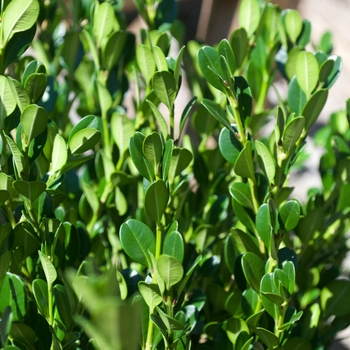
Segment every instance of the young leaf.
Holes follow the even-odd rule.
[[[5,135],[6,140],[9,147],[11,151],[16,169],[17,173],[17,177],[20,178],[23,176],[23,172],[25,165],[25,160],[23,155],[21,151],[18,147],[17,145],[9,136]]]
[[[163,297],[161,296],[159,288],[157,284],[152,283],[150,284],[143,281],[138,282],[138,287],[141,294],[148,306],[150,310],[150,312],[153,312],[154,308],[158,305],[163,301]]]
[[[99,47],[102,48],[102,44],[104,39],[108,37],[108,35],[112,32],[116,25],[116,21],[113,8],[111,4],[107,2],[100,3],[102,4],[96,3],[93,20],[93,31],[97,41]]]
[[[284,17],[284,22],[287,34],[292,42],[295,43],[297,39],[301,33],[303,25],[302,20],[300,13],[296,10],[292,9],[289,10],[288,9]]]
[[[143,223],[139,221],[134,219],[130,219],[121,225],[119,233],[122,246],[126,253],[135,261],[149,268],[152,266],[152,262],[148,252],[151,252],[154,256],[155,250],[155,237],[153,233],[149,227]]]
[[[225,93],[225,88],[222,82],[222,77],[223,75],[221,69],[219,57],[219,53],[213,48],[209,46],[205,46],[198,50],[198,63],[202,73],[205,79],[212,85],[217,89]]]
[[[150,185],[147,190],[145,194],[145,210],[147,215],[151,218],[157,223],[160,223],[162,217],[164,213],[168,203],[169,198],[169,194],[168,189],[164,181],[160,179]]]
[[[256,0],[243,0],[240,5],[239,10],[238,17],[241,28],[242,27],[246,30],[248,37],[251,37],[257,28],[260,20],[260,9],[259,2]]]
[[[38,307],[42,315],[48,320],[50,315],[48,307],[49,306],[48,295],[48,287],[47,282],[41,279],[35,279],[32,283],[32,288],[35,300]]]
[[[55,268],[50,259],[40,251],[38,251],[41,263],[42,266],[44,271],[48,287],[50,289],[52,285],[57,278],[57,273]]]
[[[304,108],[302,114],[305,118],[305,127],[308,131],[309,130],[311,126],[315,123],[325,104],[327,100],[328,94],[328,90],[324,89],[322,89],[313,94],[312,96],[307,103]]]
[[[157,266],[159,273],[165,284],[166,289],[169,291],[171,287],[180,281],[181,281],[184,272],[181,263],[175,258],[171,256],[162,254],[157,261]]]
[[[246,56],[249,45],[249,42],[247,33],[245,29],[244,28],[240,28],[233,31],[233,32],[230,37],[230,43],[232,47],[234,54],[236,66],[236,69],[240,69]]]
[[[302,112],[305,105],[307,101],[307,99],[306,95],[299,85],[296,77],[294,76],[290,82],[288,90],[288,102],[291,112],[295,113],[298,116],[302,115]]]
[[[118,112],[114,112],[111,117],[111,130],[115,143],[116,143],[121,154],[124,154],[128,148],[130,139],[135,132],[134,127],[132,120],[127,117],[127,116],[123,114]]]
[[[283,145],[284,151],[287,155],[290,155],[292,150],[295,146],[296,143],[301,135],[304,128],[305,121],[304,117],[297,117],[293,119],[287,124],[287,125],[283,133],[282,138]]]
[[[155,61],[157,68],[158,71],[168,71],[168,66],[164,53],[161,48],[157,46],[153,46],[153,52]]]
[[[257,213],[256,218],[256,228],[261,239],[264,243],[268,250],[270,249],[272,236],[272,228],[271,221],[270,212],[268,204],[264,203],[266,204],[261,205]]]
[[[296,61],[296,77],[299,85],[306,95],[308,98],[315,88],[317,84],[319,76],[319,68],[317,60],[313,54],[309,52],[303,51],[298,54]]]
[[[155,173],[157,172],[159,163],[162,155],[162,144],[161,139],[158,133],[154,132],[153,132],[144,139],[143,144],[143,152],[145,157],[153,167]]]

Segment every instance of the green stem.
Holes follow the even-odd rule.
[[[263,73],[263,78],[262,85],[260,91],[260,93],[258,99],[256,103],[255,110],[255,114],[259,114],[263,112],[267,94],[269,86],[269,76],[267,72],[265,70]]]
[[[151,319],[149,317],[148,326],[147,335],[146,346],[145,350],[150,350],[152,348],[152,344],[153,336],[154,325]],[[151,315],[151,311],[150,309],[150,313]]]
[[[170,114],[169,118],[170,122],[170,135],[171,139],[175,140],[174,139],[174,114],[175,116],[174,104],[170,110]]]
[[[243,146],[245,146],[247,142],[247,140],[244,129],[240,113],[238,107],[238,101],[235,100],[233,96],[229,96],[229,101],[232,107],[234,116],[236,123],[241,142]]]
[[[255,184],[253,180],[249,178],[248,180],[250,188],[253,204],[254,215],[255,214],[257,214],[259,208],[259,204],[257,198],[255,187]]]
[[[162,231],[160,225],[160,224],[157,223],[156,232],[156,244],[155,257],[156,261],[159,257],[161,253],[162,234]]]

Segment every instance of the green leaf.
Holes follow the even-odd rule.
[[[165,284],[166,289],[168,290],[182,279],[184,273],[182,265],[177,259],[171,256],[162,254],[157,261],[157,265],[158,271]]]
[[[49,320],[49,316],[50,314],[49,310],[48,291],[48,287],[47,282],[41,279],[35,279],[32,283],[32,287],[35,300],[41,314],[48,320]]]
[[[273,349],[277,347],[280,344],[279,339],[276,335],[264,328],[260,327],[254,327],[253,329],[255,334],[260,338],[269,349]]]
[[[292,295],[294,291],[295,285],[295,269],[294,265],[292,261],[287,261],[283,266],[283,270],[286,275],[288,279],[288,285],[287,289],[290,294]]]
[[[328,57],[328,60],[332,60],[334,61],[334,65],[333,69],[325,83],[323,87],[328,89],[331,88],[336,81],[338,77],[340,74],[342,67],[342,61],[341,57],[334,55],[332,55]]]
[[[56,134],[53,144],[51,160],[52,165],[51,166],[51,172],[54,173],[60,171],[67,162],[68,156],[67,146],[65,141],[63,137],[58,134]]]
[[[103,40],[112,32],[116,25],[116,21],[113,8],[111,4],[107,2],[100,3],[95,3],[95,8],[93,20],[93,31],[97,41],[99,47],[101,48]]]
[[[168,331],[173,331],[180,330],[180,331],[184,329],[184,325],[178,321],[174,318],[169,316],[165,313],[158,307],[157,308],[158,313],[166,327]]]
[[[145,79],[147,84],[149,83],[154,74],[156,70],[156,65],[155,63],[153,54],[149,47],[145,45],[141,44],[136,47],[136,58],[138,66],[142,74]]]
[[[168,203],[169,198],[169,194],[168,189],[164,181],[160,179],[150,185],[147,190],[145,194],[145,210],[147,215],[151,218],[157,223],[160,223],[162,217],[164,213]]]
[[[129,149],[131,157],[135,166],[142,176],[144,176],[149,182],[153,182],[154,178],[154,169],[151,163],[144,157],[143,152],[143,142],[145,137],[141,132],[136,132],[133,137],[130,138],[129,143]]]
[[[240,153],[238,157],[234,166],[234,170],[237,175],[242,177],[245,178],[249,178],[255,181],[254,165],[253,160],[252,154],[251,143],[250,141],[247,141],[246,145]]]
[[[249,336],[250,332],[249,328],[244,320],[239,318],[232,317],[228,319],[226,329],[227,335],[230,340],[232,344],[236,344],[237,339],[239,335],[243,332],[247,334]]]
[[[225,88],[222,82],[222,78],[223,74],[222,73],[220,64],[219,53],[213,48],[209,46],[205,46],[200,48],[198,52],[198,63],[202,73],[205,79],[213,86],[217,89],[225,93]]]
[[[284,152],[288,155],[290,155],[295,146],[295,145],[302,133],[304,128],[305,121],[304,117],[297,117],[293,119],[287,124],[287,125],[283,133],[282,138]]]
[[[177,93],[176,83],[174,77],[170,72],[166,71],[162,71],[160,72],[156,72],[153,76],[153,83],[152,85],[155,93],[161,102],[165,104],[169,110],[169,111],[173,109],[174,104]]]
[[[16,106],[16,101],[14,97],[10,86],[8,80],[5,76],[1,75],[0,76],[0,125],[3,125],[5,118],[11,114],[14,110]]]
[[[174,76],[176,84],[177,90],[178,91],[180,87],[181,81],[181,67],[182,59],[185,47],[186,46],[182,46],[180,50],[176,59],[176,62],[174,70]]]
[[[326,60],[320,65],[319,80],[321,84],[326,82],[328,78],[332,72],[335,64],[334,60]]]
[[[317,84],[319,76],[319,68],[317,60],[313,54],[309,52],[303,51],[298,54],[296,61],[296,76],[299,86],[303,90],[307,97],[309,97],[315,88]]]
[[[307,101],[307,98],[304,92],[299,85],[295,75],[291,81],[289,85],[288,92],[288,102],[291,112],[295,113],[298,116],[302,115],[302,112],[305,105]]]
[[[227,39],[222,39],[224,40],[221,40],[218,47],[218,51],[219,55],[223,56],[225,59],[228,65],[230,72],[230,76],[234,77],[235,67],[235,59],[232,47],[231,46]]]
[[[197,266],[202,260],[203,259],[202,255],[198,255],[197,257],[190,267],[187,271],[179,286],[177,291],[179,296],[181,294],[185,287],[192,274]]]
[[[255,232],[255,225],[251,215],[252,212],[250,210],[250,213],[242,206],[235,200],[233,199],[232,201],[234,212],[237,217],[246,228],[251,232]]]
[[[248,252],[243,255],[242,260],[242,266],[244,274],[246,279],[254,290],[258,293],[259,293],[260,289],[260,284],[261,280],[264,275],[264,264],[262,260],[256,255],[254,253]]]
[[[296,60],[298,55],[302,50],[301,48],[297,46],[298,47],[293,47],[288,53],[288,57],[287,61],[285,65],[285,71],[288,78],[290,81],[296,74]]]
[[[250,88],[248,83],[244,77],[242,76],[238,76],[236,77],[235,78],[235,95],[238,101],[238,108],[241,119],[243,123],[244,125],[246,120],[250,117],[252,109],[252,96]]]
[[[180,121],[180,126],[179,131],[180,135],[182,134],[185,124],[188,118],[189,114],[197,99],[197,97],[193,97],[188,103],[184,109],[181,116]]]
[[[22,177],[24,168],[25,166],[25,160],[23,155],[21,151],[18,147],[17,145],[9,136],[5,135],[5,137],[7,141],[7,143],[11,151],[14,161],[15,166],[17,171],[17,177]]]
[[[68,294],[67,289],[64,285],[58,284],[56,284],[53,289],[54,300],[55,308],[55,319],[57,319],[67,328],[65,329],[70,329],[74,323],[73,322],[73,311],[70,302]]]
[[[173,150],[168,176],[169,180],[171,183],[174,181],[175,177],[179,175],[183,170],[185,170],[192,160],[193,157],[191,152],[188,149],[184,148],[173,148]]]
[[[125,153],[129,146],[129,141],[132,136],[135,132],[134,127],[132,120],[125,115],[117,112],[114,112],[111,117],[111,130],[115,143],[116,143],[121,154]]]
[[[257,238],[249,233],[238,229],[231,229],[231,234],[234,240],[236,247],[241,253],[250,252],[254,253],[255,255],[260,256],[261,254],[259,248],[259,244]]]
[[[126,40],[127,42],[128,33],[120,31],[112,32],[104,43],[102,50],[102,58],[104,65],[109,72],[118,61],[122,53],[125,48]]]
[[[320,89],[322,90],[317,91],[309,100],[305,106],[302,113],[305,119],[305,127],[308,131],[309,130],[311,126],[315,123],[323,108],[327,100],[328,94],[328,90],[324,89]]]
[[[7,272],[2,282],[0,297],[0,312],[2,315],[7,306],[11,307],[13,314],[13,322],[21,321],[25,315],[27,310],[27,298],[24,284],[20,277],[14,274]]]
[[[281,348],[281,350],[313,350],[314,348],[312,344],[308,341],[301,337],[290,337],[287,341]]]
[[[32,202],[36,200],[46,189],[46,185],[44,182],[38,181],[32,181],[30,182],[18,180],[13,182],[13,186],[17,193],[24,197],[28,199]]]
[[[285,228],[287,232],[290,231],[296,227],[299,221],[300,217],[300,207],[299,203],[295,200],[290,200],[282,205],[279,211],[279,214],[281,218]]]
[[[7,77],[8,81],[12,91],[13,95],[15,98],[17,104],[21,112],[23,112],[25,108],[29,105],[30,101],[28,94],[24,88],[17,80],[10,78],[12,77]]]
[[[19,323],[15,322],[12,325],[10,334],[12,339],[20,344],[24,344],[28,349],[33,348],[34,348],[34,343],[36,339],[36,334],[32,328],[27,325],[23,323]],[[16,346],[15,349],[17,349]]]
[[[145,157],[153,167],[155,173],[157,172],[159,163],[161,159],[162,153],[162,144],[161,139],[158,133],[154,132],[147,136],[146,137],[143,142],[143,152]]]
[[[167,140],[168,136],[168,126],[163,116],[159,110],[150,100],[146,100],[147,102],[150,106],[157,121],[162,135],[164,140]]]
[[[263,276],[262,281],[261,279],[260,290],[261,300],[265,309],[272,317],[275,321],[276,322],[277,321],[280,314],[280,309],[278,305],[274,302],[270,300],[272,299],[273,295],[277,295],[277,297],[279,297],[277,288],[276,287],[274,281],[274,275],[275,274],[271,273]],[[270,296],[272,298],[268,299],[265,295],[265,294]]]
[[[267,249],[270,250],[272,235],[272,226],[271,221],[270,212],[268,204],[265,203],[259,207],[256,217],[256,228],[261,239],[264,243]]]
[[[350,305],[345,301],[350,292],[350,280],[335,280],[327,285],[322,289],[320,299],[322,311],[324,312],[324,317],[328,317],[334,315],[339,317],[343,316],[350,315]]]
[[[163,298],[160,292],[158,285],[153,283],[147,283],[143,281],[138,282],[138,287],[141,294],[148,306],[150,310],[152,313],[155,307],[155,306],[159,305],[163,300]]]
[[[25,88],[30,98],[31,103],[36,103],[40,98],[43,94],[46,88],[47,84],[47,78],[46,74],[40,73],[34,73],[36,74],[31,74],[26,80],[24,84],[24,88]]]
[[[45,109],[36,105],[28,105],[23,111],[20,119],[22,126],[22,131],[25,137],[24,140],[24,144],[27,148],[31,141],[36,137],[42,133],[47,127],[48,117],[47,113]]]
[[[3,312],[2,317],[0,321],[0,342],[4,347],[7,342],[10,331],[12,324],[13,315],[12,310],[10,306],[7,306]],[[9,347],[5,347],[6,350]]]
[[[164,53],[161,48],[157,46],[153,46],[153,52],[155,61],[157,68],[158,71],[168,71],[168,66]]]
[[[236,66],[237,69],[240,69],[246,56],[248,48],[249,48],[249,42],[247,33],[245,29],[244,28],[241,28],[234,30],[230,37],[230,43],[232,47],[234,54]]]
[[[167,180],[169,171],[171,164],[172,156],[174,145],[174,141],[170,139],[166,141],[165,145],[165,149],[162,161],[162,178],[165,182]]]
[[[29,29],[33,26],[36,21],[39,14],[40,6],[38,0],[12,0],[7,6],[3,14],[2,20],[3,32],[3,36],[5,45],[10,39],[14,33],[21,32]]]
[[[242,149],[242,145],[241,144],[233,132],[228,129],[228,128],[225,127],[221,130],[218,141],[220,151],[223,156],[226,160],[232,164],[236,164],[235,163]]]
[[[203,98],[205,99],[202,99],[201,104],[211,113],[213,117],[221,123],[228,129],[233,133],[235,133],[235,132],[230,123],[225,112],[214,102],[208,99]]]
[[[235,182],[230,186],[229,191],[230,193],[233,198],[244,207],[248,208],[253,209],[253,203],[252,201],[250,188],[248,184],[240,182]]]
[[[246,30],[248,37],[251,37],[256,30],[259,24],[260,18],[260,9],[259,2],[256,0],[242,0],[242,1],[239,8],[238,17],[240,26],[242,27]]]
[[[57,278],[57,273],[55,268],[50,259],[40,251],[39,250],[39,255],[40,259],[45,275],[48,286],[49,290],[50,289],[53,283]]]
[[[121,225],[119,233],[122,246],[126,253],[135,261],[149,268],[152,266],[152,262],[148,252],[151,252],[154,256],[156,243],[155,241],[155,237],[153,233],[149,227],[143,223],[139,221],[134,219],[130,219]]]
[[[86,128],[77,132],[72,136],[68,142],[68,145],[70,149],[72,154],[78,154],[83,153],[93,148],[99,141],[101,137],[101,132],[96,129],[90,128]]]
[[[163,249],[163,254],[175,257],[181,264],[183,262],[184,254],[184,243],[182,235],[177,231],[172,231],[167,234],[164,240]]]
[[[271,153],[267,147],[261,142],[257,140],[256,139],[255,144],[256,150],[259,157],[259,163],[264,172],[266,176],[269,180],[270,184],[274,184],[274,178],[276,171],[276,164],[274,159]]]
[[[288,9],[284,17],[284,22],[287,34],[292,42],[296,43],[297,39],[301,33],[303,25],[302,20],[300,13],[296,10],[292,9]]]

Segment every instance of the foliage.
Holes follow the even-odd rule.
[[[288,178],[303,151],[306,141],[341,70],[341,58],[331,54],[330,36],[327,32],[313,53],[306,49],[310,40],[311,24],[295,10],[283,10],[267,1],[242,0],[239,11],[240,28],[212,48],[191,40],[183,47],[183,25],[176,19],[177,1],[134,0],[136,7],[148,26],[137,38],[128,32],[121,1],[88,1],[64,2],[29,0],[3,1],[1,7],[0,84],[0,342],[3,349],[284,349],[326,349],[339,331],[349,325],[350,307],[346,300],[350,287],[350,280],[340,278],[340,267],[348,249],[346,244],[349,220],[350,101],[344,111],[333,114],[329,124],[318,132],[314,139],[326,149],[319,163],[323,188],[310,189],[306,203],[293,198]],[[183,64],[193,96],[183,111],[179,111],[176,103],[183,79]],[[276,89],[275,81],[283,79],[288,87],[286,97]],[[278,106],[268,104],[268,94],[276,92]],[[180,48],[174,58],[170,52],[175,42]]]

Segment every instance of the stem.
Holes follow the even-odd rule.
[[[150,350],[152,347],[153,333],[154,325],[151,319],[149,319],[148,326],[147,334],[146,347],[145,349],[148,350]],[[150,314],[151,316],[151,312],[150,310]]]
[[[157,223],[156,232],[156,242],[155,259],[157,260],[159,258],[161,251],[162,235],[162,231],[160,226],[161,225]]]
[[[238,107],[238,101],[235,100],[233,96],[229,96],[229,101],[232,107],[238,131],[242,145],[245,146],[247,142],[247,139],[244,130],[242,122],[240,113]]]
[[[255,189],[255,185],[253,180],[249,178],[248,180],[250,188],[253,204],[254,215],[255,214],[257,214],[259,207],[259,203],[258,203]]]
[[[170,110],[169,121],[170,119],[170,135],[171,139],[175,140],[174,139],[174,115],[175,113],[174,108],[174,104]]]
[[[266,71],[264,71],[262,84],[259,96],[257,102],[256,101],[255,112],[257,114],[262,113],[264,110],[264,106],[266,99],[267,94],[269,86],[268,81],[269,83],[269,76]]]

